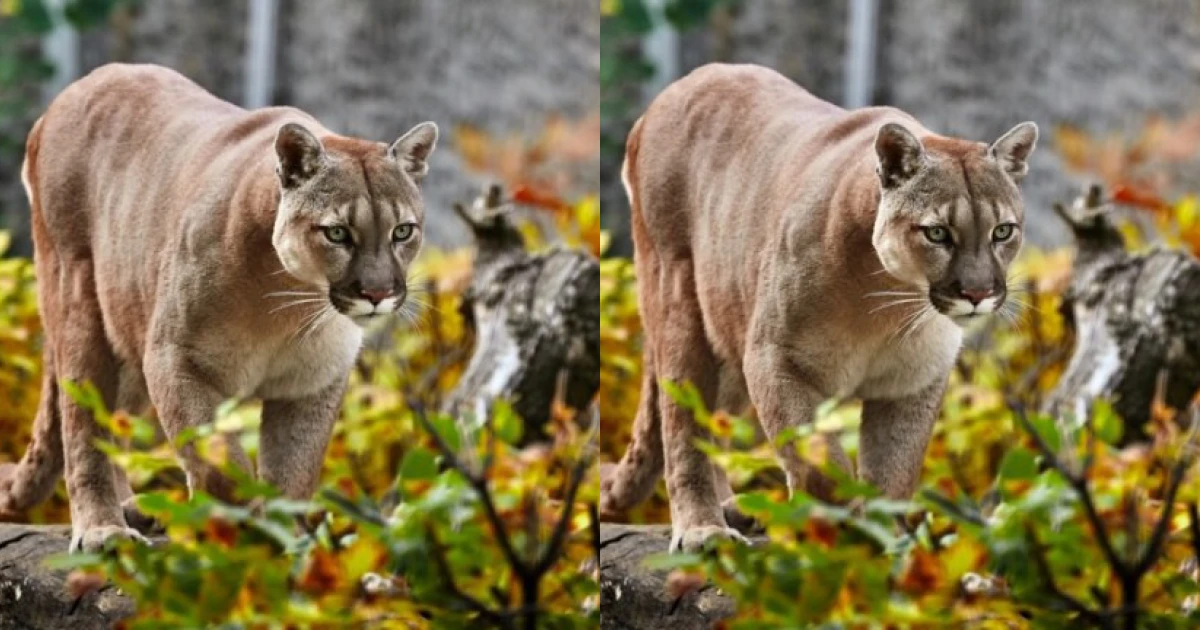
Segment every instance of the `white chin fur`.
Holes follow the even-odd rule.
[[[978,305],[973,304],[969,301],[964,299],[957,299],[952,301],[950,307],[943,313],[960,324],[965,323],[974,317],[986,315],[995,312],[999,299],[998,297],[991,297],[983,299]]]
[[[377,305],[373,304],[366,300],[357,299],[352,301],[350,305],[344,313],[348,317],[361,326],[365,326],[372,321],[380,317],[391,314],[395,311],[397,304],[396,298],[388,298],[383,300]]]

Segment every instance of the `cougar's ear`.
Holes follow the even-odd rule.
[[[925,161],[925,153],[922,144],[908,129],[898,123],[887,123],[880,128],[875,139],[875,148],[878,160],[877,170],[884,188],[894,188],[906,182],[916,174]]]
[[[305,127],[297,123],[287,123],[280,128],[275,139],[275,149],[278,161],[277,172],[284,188],[295,188],[315,175],[325,157],[324,149],[319,140]]]
[[[989,147],[989,155],[997,161],[1014,182],[1020,182],[1028,170],[1027,160],[1035,149],[1038,136],[1038,126],[1032,122],[1024,122],[1017,125],[1006,133]]]
[[[438,126],[432,122],[424,122],[415,126],[394,143],[389,149],[389,156],[398,162],[401,166],[414,180],[419,182],[428,172],[428,159],[436,147],[438,136]]]

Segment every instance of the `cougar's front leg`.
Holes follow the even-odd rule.
[[[183,430],[213,422],[216,409],[225,397],[208,380],[194,360],[189,358],[185,349],[170,344],[149,348],[144,364],[147,385],[151,399],[165,433],[173,444]],[[223,501],[236,502],[236,484],[220,471],[219,467],[201,457],[194,445],[188,444],[179,448],[178,453],[192,494],[201,490]],[[223,442],[227,462],[253,474],[251,462],[237,440],[231,437],[217,436]]]
[[[764,343],[748,347],[744,362],[745,374],[751,399],[767,437],[774,442],[786,429],[813,422],[815,411],[824,398],[808,379],[808,375],[788,355],[789,350],[773,344]],[[834,501],[836,484],[815,465],[801,457],[794,443],[777,445],[781,463],[784,469],[790,492],[802,490],[821,500]],[[836,438],[829,436],[817,436],[823,443],[827,458],[847,472],[851,472],[849,461]]]
[[[321,391],[309,397],[291,400],[269,400],[264,402],[259,451],[259,474],[261,478],[275,485],[290,499],[309,499],[318,486],[324,456],[334,424],[337,420],[346,386],[347,379],[343,377]]]
[[[906,499],[912,495],[918,485],[924,457],[940,408],[947,380],[944,376],[917,394],[897,400],[864,400],[862,425],[860,432],[859,468],[861,477],[875,485],[889,498]]]

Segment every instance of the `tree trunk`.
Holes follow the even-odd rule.
[[[110,584],[89,585],[80,580],[68,581],[69,571],[44,568],[42,563],[46,557],[67,552],[70,535],[70,526],[49,525],[0,524],[0,630],[33,629],[60,630],[106,628],[133,614],[135,603]]]
[[[476,345],[468,367],[446,401],[445,410],[457,416],[488,417],[488,409],[495,400],[508,400],[525,423],[524,443],[546,438],[545,429],[556,397],[573,409],[585,409],[595,397],[599,384],[599,268],[597,260],[585,252],[555,248],[537,255],[526,251],[521,234],[508,222],[499,187],[492,187],[486,196],[477,200],[472,212],[455,206],[473,230],[477,246],[471,284],[463,299],[463,312],[475,329]]]
[[[1063,313],[1075,331],[1075,347],[1070,361],[1060,381],[1047,400],[1044,410],[1057,416],[1085,417],[1092,400],[1108,399],[1125,422],[1123,442],[1142,440],[1156,395],[1173,408],[1184,409],[1200,386],[1200,263],[1187,252],[1157,249],[1134,256],[1126,251],[1119,233],[1108,220],[1100,189],[1095,186],[1069,208],[1055,207],[1074,232],[1077,248],[1070,286],[1063,298]]]

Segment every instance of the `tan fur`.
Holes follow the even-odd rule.
[[[1023,209],[1016,186],[1036,139],[1036,126],[1022,124],[992,146],[932,134],[904,112],[883,107],[846,111],[815,98],[775,72],[755,66],[710,65],[694,71],[658,96],[630,133],[622,176],[630,198],[640,301],[646,341],[646,376],[632,444],[619,464],[608,470],[602,483],[601,512],[615,515],[647,497],[664,465],[674,533],[671,549],[692,549],[713,536],[737,537],[721,512],[724,477],[693,444],[703,434],[691,417],[657,389],[659,380],[692,381],[710,405],[749,400],[769,438],[812,418],[817,403],[834,396],[864,399],[858,473],[894,498],[913,492],[944,386],[961,342],[961,321],[999,309],[1005,300],[1005,268],[1019,250]],[[788,448],[780,454],[790,487],[832,500],[832,482]],[[933,243],[938,225],[945,225],[954,245]],[[843,468],[850,464],[833,440],[828,455]]]
[[[129,496],[128,484],[92,442],[103,433],[90,415],[57,389],[60,380],[92,381],[112,408],[153,405],[168,438],[211,420],[217,404],[233,396],[264,399],[258,473],[292,497],[307,498],[316,487],[324,452],[350,370],[362,340],[361,323],[396,310],[405,301],[405,271],[420,247],[424,212],[417,186],[436,141],[436,126],[425,122],[391,145],[338,136],[301,111],[282,107],[249,112],[217,99],[175,72],[154,66],[109,65],[70,85],[49,107],[28,138],[23,174],[30,200],[41,310],[46,334],[45,377],[33,442],[22,461],[0,474],[0,512],[18,513],[46,497],[64,463],[72,516],[72,549],[94,549],[113,536],[138,537],[128,526],[119,503]],[[190,450],[179,453],[191,488],[234,500],[232,483]],[[233,442],[229,456],[248,470],[252,464]],[[345,226],[351,242],[333,243],[332,226]]]

